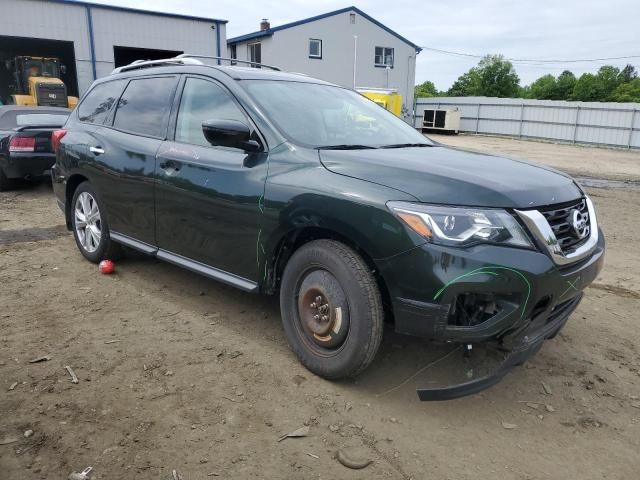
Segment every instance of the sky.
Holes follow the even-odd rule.
[[[526,85],[546,73],[557,75],[567,68],[577,75],[596,70],[605,63],[623,67],[628,63],[634,64],[640,71],[640,0],[475,0],[446,0],[442,1],[424,0],[317,0],[313,2],[302,0],[193,0],[186,2],[182,0],[93,0],[93,2],[166,12],[224,19],[228,20],[227,38],[259,30],[260,19],[267,18],[274,26],[354,5],[414,43],[421,46],[475,55],[502,54],[507,58],[534,60],[566,60],[634,56],[638,58],[610,61],[553,63],[513,62],[522,84]],[[416,83],[432,80],[438,89],[445,90],[461,75],[478,63],[478,58],[464,57],[424,50],[417,56]]]

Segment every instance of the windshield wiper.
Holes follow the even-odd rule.
[[[402,144],[393,144],[380,146],[379,148],[389,149],[394,148],[398,148],[419,147],[430,147],[434,146],[432,144],[420,143],[406,143]]]
[[[372,146],[368,145],[348,144],[342,144],[338,145],[331,145],[315,147],[319,150],[349,150],[370,149],[376,149],[377,147]]]

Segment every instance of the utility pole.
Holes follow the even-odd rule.
[[[357,61],[357,41],[358,39],[357,35],[354,35],[354,51],[353,72],[353,89],[357,88],[356,87],[356,81]]]

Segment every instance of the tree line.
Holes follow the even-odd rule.
[[[500,55],[487,55],[474,67],[459,77],[447,91],[438,91],[433,82],[427,81],[415,87],[415,98],[443,96],[478,96],[551,100],[595,101],[606,102],[640,102],[640,81],[636,68],[630,64],[621,69],[610,65],[601,66],[596,73],[584,73],[578,77],[568,70],[563,71],[558,77],[548,74],[537,79],[529,85],[521,86],[519,78],[512,63]]]

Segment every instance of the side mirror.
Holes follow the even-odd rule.
[[[222,146],[241,149],[247,152],[254,152],[258,151],[262,148],[259,142],[251,138],[252,134],[250,127],[243,123],[235,120],[209,120],[202,123],[203,133],[206,139],[211,145],[218,146]]]

